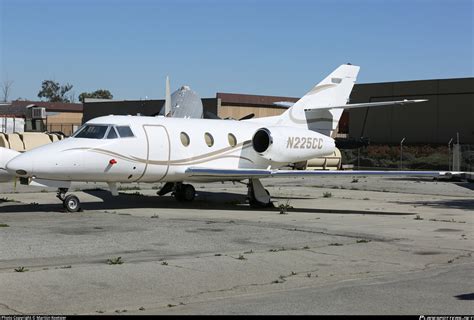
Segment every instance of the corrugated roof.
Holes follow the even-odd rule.
[[[15,100],[17,101],[12,101],[10,105],[0,105],[0,115],[7,116],[24,117],[28,106],[33,106],[42,107],[46,108],[46,111],[59,112],[76,112],[81,113],[83,112],[83,108],[82,104],[74,103],[51,102],[37,101],[33,101]]]
[[[52,111],[73,112],[82,112],[83,110],[83,105],[80,103],[71,103],[55,102],[35,101],[31,101],[15,100],[17,101],[12,101],[12,106],[25,107],[29,105],[34,105],[40,107],[45,107],[47,111]]]

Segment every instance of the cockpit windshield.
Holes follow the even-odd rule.
[[[79,138],[98,139],[102,139],[107,131],[108,127],[107,125],[86,125],[74,135],[75,138]]]
[[[98,125],[92,124],[86,124],[76,132],[73,136],[75,138],[99,139],[103,139],[107,135],[107,139],[113,139],[122,138],[135,137],[129,126],[119,126],[117,127],[113,125],[97,124]]]

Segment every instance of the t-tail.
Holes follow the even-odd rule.
[[[277,123],[281,125],[304,128],[324,134],[328,136],[334,136],[345,105],[348,101],[351,92],[355,83],[360,67],[348,64],[340,66],[314,87],[291,107],[279,117]]]

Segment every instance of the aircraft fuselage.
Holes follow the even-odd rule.
[[[187,180],[220,180],[209,178],[187,178],[184,171],[190,167],[207,167],[227,169],[257,169],[278,168],[293,161],[274,161],[271,157],[265,157],[254,149],[252,139],[257,130],[267,127],[265,123],[248,121],[194,119],[128,116],[107,116],[94,119],[83,125],[104,126],[96,138],[75,136],[55,143],[39,147],[16,157],[7,164],[8,171],[19,176],[40,179],[64,181],[129,182],[173,182]],[[284,153],[298,155],[295,159],[305,160],[331,154],[334,150],[334,139],[312,131],[292,128],[287,128],[288,135],[278,137],[279,141],[270,141],[274,146],[283,149]],[[122,137],[118,131],[124,126],[128,126],[133,133],[131,137]],[[115,130],[116,134],[108,138],[109,130]],[[277,150],[280,155],[282,150]]]

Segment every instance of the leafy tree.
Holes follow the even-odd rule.
[[[79,96],[79,100],[82,102],[84,102],[85,98],[107,99],[113,99],[113,96],[109,90],[101,89],[95,91],[90,93],[86,92],[81,93]]]
[[[70,102],[70,98],[67,95],[68,91],[70,91],[74,86],[68,83],[61,86],[59,83],[52,80],[44,80],[42,83],[42,87],[37,96],[41,98],[46,98],[50,102]]]

